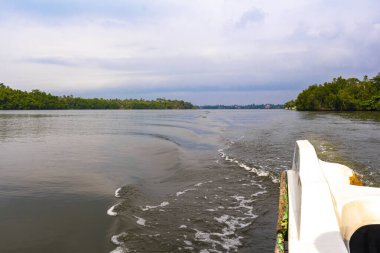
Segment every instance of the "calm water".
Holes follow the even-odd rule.
[[[344,163],[362,174],[367,184],[380,186],[380,113],[318,113],[270,110],[215,111],[195,110],[191,111],[0,111],[0,252],[224,252],[273,252],[277,205],[279,171],[290,169],[294,145],[297,139],[309,139],[323,159]]]

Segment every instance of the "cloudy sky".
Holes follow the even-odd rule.
[[[310,84],[324,82],[338,76],[362,78],[366,74],[372,77],[380,71],[380,0],[283,0],[279,1],[257,0],[53,0],[0,0],[0,81],[14,88],[25,90],[39,89],[59,95],[66,94],[87,97],[106,97],[154,99],[158,97],[183,99],[199,105],[214,104],[282,103],[293,98]]]

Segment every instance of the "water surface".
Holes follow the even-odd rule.
[[[297,139],[307,139],[311,141],[320,156],[327,161],[340,162],[358,171],[369,185],[379,186],[380,178],[379,169],[380,113],[320,113],[277,110],[242,110],[136,111],[118,111],[0,111],[0,252],[225,252],[273,252],[278,194],[278,176],[281,171],[291,167],[294,144]]]

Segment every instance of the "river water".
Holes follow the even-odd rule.
[[[380,113],[319,113],[278,110],[242,110],[118,111],[0,111],[0,252],[198,252],[273,252],[278,195],[278,178],[280,171],[291,168],[294,147],[296,139],[308,139],[315,147],[320,157],[326,160],[346,164],[361,174],[366,184],[380,186]]]

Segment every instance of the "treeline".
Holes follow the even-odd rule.
[[[13,89],[0,83],[0,110],[30,110],[37,109],[35,110],[46,109],[191,109],[195,108],[191,103],[180,100],[157,99],[155,100],[131,99],[114,99],[92,98],[88,99],[72,96],[56,96],[37,90],[33,90],[29,92]]]
[[[249,105],[208,105],[200,106],[200,109],[283,109],[284,107],[283,105],[279,104],[261,104],[257,105],[255,104],[251,104]]]
[[[380,111],[380,73],[370,79],[366,76],[361,80],[354,78],[350,78],[346,79],[341,77],[334,78],[332,82],[327,82],[323,84],[315,84],[310,86],[299,94],[295,101],[290,101],[284,104],[285,108],[291,108],[299,110],[338,111]]]

